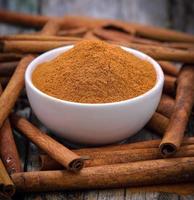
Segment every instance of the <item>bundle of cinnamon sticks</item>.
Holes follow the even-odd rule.
[[[187,183],[191,185],[194,179],[194,137],[186,137],[185,132],[193,106],[194,94],[194,36],[188,34],[161,28],[123,22],[118,20],[98,19],[66,16],[62,18],[57,17],[35,16],[5,11],[0,11],[0,22],[36,28],[40,28],[40,31],[30,34],[23,34],[0,36],[0,80],[3,87],[0,92],[0,181],[0,192],[10,196],[14,194],[15,190],[27,192],[42,191],[49,191],[79,189],[107,188],[124,187],[145,186],[167,184]],[[91,39],[104,40],[111,43],[126,46],[143,51],[157,60],[165,73],[165,82],[162,97],[157,109],[145,128],[159,135],[161,139],[118,145],[111,145],[102,147],[71,150],[41,131],[26,119],[16,115],[12,111],[24,87],[24,74],[27,66],[38,54],[57,47],[76,43],[83,39]],[[13,128],[17,130],[45,153],[39,155],[41,167],[39,172],[23,172],[16,144],[13,135]],[[181,63],[181,68],[176,66],[176,62]]]

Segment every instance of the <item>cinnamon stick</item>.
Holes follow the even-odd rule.
[[[16,128],[20,130],[23,134],[25,136],[31,141],[55,160],[64,166],[68,170],[70,170],[76,172],[82,169],[84,164],[83,159],[79,156],[64,146],[53,139],[49,136],[43,133],[29,122],[25,119],[17,116],[12,116],[12,122]]]
[[[50,17],[37,15],[33,15],[22,13],[8,11],[4,10],[0,10],[0,21],[3,22],[12,24],[25,26],[30,27],[40,28],[41,27],[50,19],[51,19]]]
[[[20,160],[18,152],[16,145],[11,128],[10,123],[8,119],[7,118],[0,130],[0,155],[7,170],[9,174],[20,172],[22,172],[22,169]]]
[[[193,63],[194,61],[194,51],[191,50],[191,51],[176,49],[166,47],[162,47],[158,46],[150,45],[149,46],[144,44],[133,43],[115,42],[116,41],[112,42],[110,41],[111,43],[128,47],[136,49],[141,51],[149,55],[155,59],[158,60],[162,60],[175,61],[187,63]]]
[[[161,60],[167,60],[193,63],[194,61],[194,51],[189,51],[173,49],[165,47],[161,47],[141,44],[129,43],[113,42],[115,43],[133,48],[142,51],[156,59]],[[0,51],[3,52],[10,52],[31,53],[41,53],[48,50],[66,45],[74,44],[76,42],[74,41],[52,41],[54,42],[46,41],[38,41],[40,42],[36,43],[33,41],[1,41],[0,44]]]
[[[97,26],[100,27],[100,26],[104,28],[105,27],[109,25],[114,25],[122,28],[129,32],[134,33],[138,36],[142,36],[148,38],[155,39],[160,41],[181,42],[194,42],[194,36],[184,33],[163,28],[156,27],[145,25],[131,23],[127,23],[121,22],[117,20],[96,20],[91,18],[70,16],[65,16],[62,20],[65,25],[65,27],[71,28],[84,27],[88,27],[93,28]],[[3,22],[28,26],[33,27],[41,27],[45,25],[48,20],[53,19],[61,20],[59,18],[55,17],[51,17],[36,15],[32,15],[21,13],[13,12],[2,10],[0,10],[0,21]]]
[[[31,53],[40,53],[54,48],[59,47],[66,45],[74,44],[76,42],[74,41],[52,41],[54,42],[46,41],[38,41],[40,42],[36,43],[33,41],[1,41],[0,44],[0,51],[5,52],[10,52]],[[154,46],[150,46],[142,44],[128,43],[124,43],[124,44],[119,42],[119,44],[128,46],[129,47],[137,49],[146,53],[156,59],[170,60],[173,61],[188,62],[193,63],[194,61],[194,51],[191,51],[179,50],[163,47]]]
[[[147,127],[151,130],[158,134],[163,136],[165,132],[169,122],[169,119],[163,115],[161,114],[156,112],[149,121],[146,126]]]
[[[57,35],[62,36],[69,36],[78,37],[82,37],[88,30],[88,28],[84,27],[80,27],[71,29],[64,30],[60,30]]]
[[[16,145],[11,128],[9,120],[7,118],[0,130],[0,156],[2,159],[9,174],[11,174],[17,172],[21,172],[22,170],[22,169],[19,156]],[[0,84],[0,96],[2,93],[2,89]]]
[[[140,44],[128,44],[129,47],[134,48],[138,50],[142,51],[154,58],[158,60],[164,60],[173,61],[189,63],[193,63],[194,61],[193,57],[194,55],[194,51],[181,50],[177,49],[161,47],[157,46],[151,46]]]
[[[51,35],[56,35],[58,31],[59,31],[61,27],[61,23],[59,21],[52,19],[54,20],[49,20],[43,27],[41,31],[40,30],[39,35],[49,35],[53,36]]]
[[[9,76],[13,74],[11,73],[13,73],[15,69],[18,64],[18,62],[16,61],[12,61],[8,62],[4,62],[0,63],[0,76]]]
[[[0,191],[4,194],[9,196],[13,196],[13,195],[15,192],[15,187],[6,170],[1,159],[0,160]]]
[[[121,32],[134,35],[135,33],[135,28],[131,26],[127,23],[123,21],[110,19],[96,19],[92,18],[94,19],[90,19],[91,23],[94,23],[95,21],[96,24],[92,26],[93,30],[99,29],[106,30],[118,31]]]
[[[12,175],[13,182],[14,182],[19,192],[20,191],[30,192],[45,191],[68,190],[77,189],[92,189],[109,188],[113,188],[135,186],[155,185],[168,183],[179,183],[188,181],[192,181],[194,177],[193,169],[194,161],[194,157],[184,158],[160,159],[161,160],[142,161],[122,164],[108,165],[93,167],[84,168],[79,174],[73,174],[66,171],[47,171],[35,172],[17,173]]]
[[[97,26],[100,26],[107,23],[105,22],[108,20],[102,19],[103,20],[97,19],[97,20],[93,18],[90,17],[90,18],[83,16],[76,16],[65,15],[62,19],[60,18],[62,25],[62,30],[65,29],[70,29],[83,27],[88,29],[86,30],[92,29]]]
[[[8,116],[18,97],[21,91],[24,86],[24,74],[26,69],[28,65],[33,59],[34,57],[30,55],[25,57],[24,57],[19,63],[15,71],[10,80],[3,93],[0,97],[0,128],[3,124],[3,123]]]
[[[180,70],[175,66],[171,63],[166,61],[158,61],[158,63],[159,63],[161,67],[164,72],[165,73],[169,75],[174,76],[176,77],[179,73]]]
[[[119,42],[124,42],[126,43],[131,42],[143,44],[149,44],[147,45],[153,44],[151,45],[156,44],[158,44],[156,45],[161,44],[155,41],[145,39],[141,38],[134,37],[133,35],[127,34],[129,33],[114,30],[98,28],[93,30],[94,35],[95,35],[100,38],[105,40],[109,40]]]
[[[83,37],[84,39],[88,39],[88,40],[92,39],[99,40],[99,38],[98,37],[94,35],[92,31],[88,31],[88,33],[87,31]]]
[[[25,53],[41,53],[55,48],[64,46],[69,45],[71,45],[75,43],[75,41],[41,41],[37,42],[33,41],[1,41],[0,44],[0,51],[4,52],[8,52]]]
[[[161,141],[161,139],[154,139],[156,140],[151,140],[143,141],[132,143],[126,144],[110,145],[99,147],[95,147],[85,148],[79,149],[79,152],[85,154],[85,155],[89,152],[90,154],[91,150],[93,152],[99,152],[103,153],[107,151],[125,150],[132,149],[137,149],[154,148],[158,148]],[[185,137],[183,140],[182,146],[191,145],[193,145],[194,143],[194,137]]]
[[[94,34],[102,39],[107,40],[115,41],[120,42],[132,42],[142,44],[153,45],[166,47],[187,50],[194,48],[194,43],[188,43],[178,42],[174,43],[172,42],[168,43],[164,43],[153,40],[137,37],[133,36],[135,35],[130,35],[126,33],[113,30],[99,28],[93,30]]]
[[[163,43],[163,45],[171,48],[176,48],[180,49],[189,50],[194,48],[194,43],[190,43],[178,42],[171,42],[169,43]]]
[[[89,167],[107,165],[115,164],[132,162],[150,160],[161,159],[162,157],[160,153],[158,148],[152,148],[136,149],[132,149],[116,150],[112,150],[106,151],[102,153],[99,147],[99,151],[92,151],[84,153],[84,151],[79,152],[79,150],[74,150],[74,152],[81,156],[85,157],[89,157],[90,159],[85,161],[85,167]],[[40,155],[40,166],[41,166],[40,170],[44,171],[53,170],[60,170],[65,168],[50,157],[46,155]],[[186,145],[188,146],[184,146],[173,156],[176,157],[193,157],[194,155],[194,145]]]
[[[10,53],[0,53],[0,62],[15,61],[21,60],[20,59],[24,56],[22,54]]]
[[[171,115],[174,109],[175,102],[173,98],[167,95],[163,94],[161,98],[160,102],[157,108],[157,112],[158,112],[167,117],[170,118]]]
[[[176,78],[172,76],[168,75],[165,75],[164,78],[164,88],[163,89],[165,93],[172,95],[174,95],[176,90]]]
[[[46,33],[40,35],[38,34],[36,35],[24,34],[10,35],[0,36],[0,40],[2,41],[6,40],[15,41],[19,41],[17,40],[22,41],[80,41],[81,39],[77,37],[70,37],[64,36],[66,37],[50,35],[46,35]],[[50,33],[50,34],[53,33],[54,30],[50,29],[52,30],[47,30],[47,32],[49,31],[53,31],[51,32]]]
[[[168,127],[160,144],[160,150],[162,155],[165,156],[170,156],[174,154],[180,147],[189,118],[193,104],[194,94],[194,70],[193,66],[184,66],[181,70],[180,74],[177,81],[176,99],[175,102],[174,110],[172,114],[169,122]]]
[[[41,28],[49,21],[52,20],[56,20],[63,23],[62,24],[64,29],[70,28],[87,27],[92,27],[97,25],[95,24],[102,24],[101,20],[93,20],[86,17],[70,16],[66,16],[62,18],[58,17],[52,17],[37,15],[32,15],[24,13],[13,12],[13,11],[0,10],[0,22],[8,23],[11,24],[20,25],[28,27]]]
[[[175,31],[168,29],[157,27],[152,26],[148,25],[137,24],[133,23],[129,23],[129,25],[133,27],[136,31],[136,35],[142,37],[153,39],[161,41],[172,42],[194,42],[194,36],[186,33]]]

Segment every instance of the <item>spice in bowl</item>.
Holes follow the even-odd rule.
[[[86,103],[106,103],[117,102],[130,99],[136,97],[145,93],[155,85],[156,81],[156,73],[152,64],[135,56],[119,47],[101,41],[93,40],[85,40],[77,44],[71,49],[63,53],[52,60],[41,64],[37,66],[32,75],[32,81],[35,86],[44,93],[59,99],[73,102]]]

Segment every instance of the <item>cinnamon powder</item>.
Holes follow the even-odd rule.
[[[144,61],[120,48],[101,41],[91,40],[86,40],[78,43],[75,47],[64,53],[63,53],[51,61],[40,64],[33,72],[32,77],[33,84],[40,90],[45,93],[56,98],[73,102],[88,103],[103,103],[116,102],[129,99],[140,95],[148,91],[155,85],[156,79],[156,73],[151,63]]]

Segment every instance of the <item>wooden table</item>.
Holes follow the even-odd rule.
[[[0,0],[0,4],[1,8],[11,9],[13,10],[32,13],[39,13],[52,15],[63,15],[67,14],[88,15],[99,17],[118,18],[124,20],[133,21],[174,28],[189,32],[194,32],[194,28],[192,25],[194,13],[190,8],[194,7],[194,1],[187,0],[185,1],[172,0],[174,1],[162,0],[157,0],[153,1],[147,0],[108,0],[104,1],[94,0],[76,0],[72,1],[68,0],[57,0],[53,1],[45,0],[30,0],[26,1],[18,0],[12,1]],[[39,200],[39,199],[50,200],[61,200],[65,199],[72,200],[91,200],[125,200],[129,199],[134,200],[151,200],[149,199],[160,200],[164,199],[167,200],[185,200],[194,199],[194,195],[180,196],[175,194],[142,192],[131,193],[126,187],[121,189],[101,190],[97,190],[66,192],[58,192],[35,194],[20,194],[13,198],[16,200],[30,200],[34,199]],[[15,137],[22,161],[24,170],[30,171],[39,169],[38,150],[32,143],[30,143],[18,133],[15,131]],[[16,109],[18,113],[30,119],[32,122],[48,132],[45,127],[41,125],[33,114],[26,99],[23,99],[22,102],[16,103]],[[144,130],[128,140],[133,141],[138,141],[144,139],[150,139],[158,137],[145,130]],[[0,34],[15,33],[23,32],[23,29],[0,24]],[[188,128],[188,134],[191,135],[193,131],[194,124],[194,120],[191,119]],[[62,142],[67,145],[68,142],[63,140]]]

